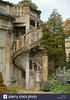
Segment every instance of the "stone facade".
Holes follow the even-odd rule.
[[[65,47],[66,59],[67,63],[69,61],[70,53],[70,37],[69,37],[65,39]]]
[[[26,4],[22,5],[24,4],[18,5],[20,4],[12,4],[8,2],[2,1],[0,1],[0,72],[1,72],[3,76],[4,82],[7,86],[10,85],[12,86],[17,83],[20,87],[20,88],[33,89],[39,90],[42,82],[47,80],[48,70],[47,72],[48,66],[48,58],[46,54],[44,53],[43,48],[42,49],[40,45],[42,38],[42,32],[41,28],[42,22],[40,19],[40,14],[41,12],[32,8]]]

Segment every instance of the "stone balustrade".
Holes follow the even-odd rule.
[[[38,41],[42,38],[42,33],[41,29],[36,29],[32,31],[25,34],[20,37],[13,43],[14,45],[13,46],[14,52],[20,49],[25,46],[27,47],[34,43]]]
[[[13,15],[18,16],[23,16],[24,14],[28,14],[29,12],[29,7],[23,7],[23,5],[14,5],[12,9],[13,11]]]

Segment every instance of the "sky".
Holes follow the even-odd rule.
[[[32,2],[34,2],[38,7],[38,9],[42,11],[41,16],[41,20],[43,21],[47,21],[49,16],[50,16],[51,12],[52,14],[53,9],[57,9],[57,10],[59,13],[59,15],[60,13],[63,19],[64,22],[67,18],[70,18],[70,0],[32,0]],[[16,4],[20,1],[22,0],[2,0],[4,1],[8,1],[13,3]]]

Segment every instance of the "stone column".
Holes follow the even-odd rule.
[[[22,14],[22,7],[20,7],[20,17]]]
[[[16,15],[20,15],[18,14],[19,10],[18,12],[18,7],[16,7],[17,11]]]
[[[66,60],[68,63],[69,59],[69,53],[67,51],[66,56]]]
[[[48,79],[48,57],[45,53],[42,57],[43,70],[43,81],[49,80]]]
[[[11,78],[10,73],[10,66],[11,68],[10,61],[10,55],[11,57],[10,52],[10,44],[11,46],[10,41],[11,43],[10,38],[8,35],[8,29],[6,32],[6,48],[5,55],[6,55],[5,59],[6,69],[6,77],[5,81],[6,79],[5,83],[7,86],[10,85],[10,76]]]
[[[22,36],[22,46],[21,47],[25,46],[24,45],[24,36]]]
[[[35,20],[35,28],[37,28],[37,20]]]
[[[40,90],[40,80],[39,71],[37,69],[36,74],[36,90]]]
[[[26,33],[30,32],[30,15],[27,15],[26,18]]]
[[[27,56],[28,58],[27,58],[26,71],[26,89],[29,89],[29,52],[28,51]]]
[[[32,60],[32,70],[34,73],[34,62]]]

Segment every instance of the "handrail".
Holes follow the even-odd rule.
[[[40,29],[40,27],[38,27],[26,33],[20,37],[16,39],[21,39],[22,36],[25,36],[30,33],[38,29]],[[15,39],[15,41],[16,41],[16,40]]]
[[[41,37],[42,39],[42,33],[41,29],[37,28],[23,35],[13,42],[14,48],[13,46],[14,52],[18,50],[24,46],[24,45],[28,46],[32,43],[39,40]]]

